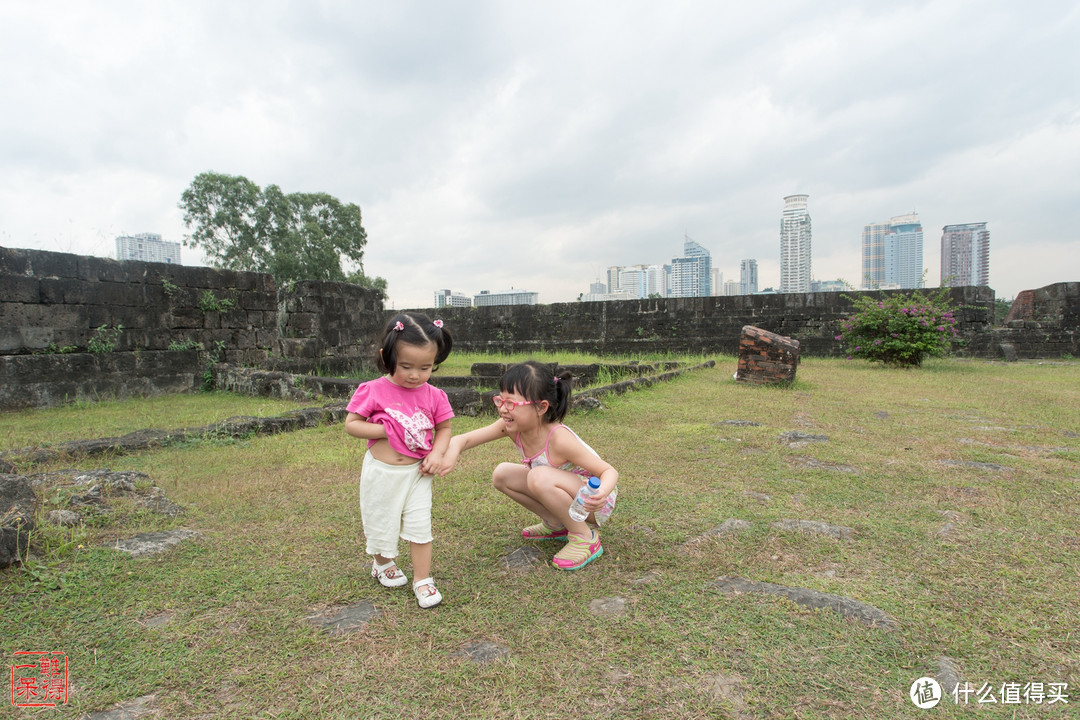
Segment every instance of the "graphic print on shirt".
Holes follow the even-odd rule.
[[[431,446],[426,437],[427,431],[434,428],[433,422],[422,410],[418,410],[411,417],[398,410],[391,408],[384,409],[404,430],[404,438],[409,451],[431,450]]]

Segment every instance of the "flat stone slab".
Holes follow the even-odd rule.
[[[195,531],[180,529],[167,531],[143,533],[124,540],[118,540],[114,543],[106,543],[105,546],[127,553],[134,558],[149,556],[164,552],[187,540],[200,538],[202,534]]]
[[[120,703],[108,709],[83,715],[79,720],[137,720],[151,716],[156,699],[156,695],[148,695]]]
[[[941,463],[946,466],[989,471],[1000,472],[1008,470],[1006,467],[995,463],[991,463],[968,461],[946,460],[942,460]]]
[[[749,427],[759,427],[763,424],[755,421],[732,419],[734,420],[727,420],[719,422],[713,424],[713,426],[726,426]]]
[[[468,641],[460,649],[451,654],[456,657],[461,657],[473,663],[484,664],[504,659],[510,652],[509,648],[499,644],[487,641]]]
[[[811,534],[820,534],[844,540],[851,539],[856,532],[853,528],[829,524],[824,522],[800,519],[782,519],[771,524],[770,527],[785,530],[796,531]]]
[[[741,720],[752,717],[744,697],[745,679],[738,675],[714,675],[703,678],[703,688],[713,702],[728,705],[733,713],[734,720]]]
[[[728,518],[718,526],[711,529],[700,535],[690,539],[684,544],[688,546],[701,542],[709,538],[748,530],[752,527],[752,523],[746,520],[734,518]]]
[[[503,567],[508,570],[526,570],[545,565],[546,563],[543,553],[536,547],[528,546],[522,546],[509,551],[501,560]]]
[[[734,594],[757,593],[783,597],[809,609],[828,609],[871,628],[878,628],[890,631],[896,630],[898,626],[897,622],[885,612],[873,606],[846,597],[805,588],[792,587],[734,577],[723,576],[711,583],[711,587],[722,594]]]
[[[819,469],[852,474],[859,474],[858,469],[852,466],[841,464],[837,464],[820,461],[810,457],[801,455],[791,456],[790,461],[795,464],[812,469]]]
[[[325,631],[332,636],[342,636],[364,629],[368,623],[380,616],[381,612],[369,601],[361,601],[361,602],[341,607],[332,608],[322,613],[305,618],[309,622]]]
[[[591,614],[603,617],[607,617],[625,614],[627,611],[627,603],[626,599],[619,597],[603,598],[595,599],[589,603],[588,608]]]
[[[828,436],[819,434],[813,434],[796,431],[789,431],[780,434],[780,441],[792,447],[801,447],[807,444],[817,442],[829,442]]]
[[[937,661],[937,671],[934,676],[941,686],[943,691],[947,695],[951,695],[962,681],[962,676],[959,668],[954,659],[947,656],[940,656]]]

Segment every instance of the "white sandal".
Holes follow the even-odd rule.
[[[373,559],[373,564],[371,572],[371,576],[376,579],[382,586],[390,588],[404,586],[408,581],[407,576],[398,568],[393,560],[382,566],[378,565]]]
[[[413,590],[419,606],[426,609],[440,604],[443,598],[441,594],[436,587],[431,577],[417,581],[413,585]]]

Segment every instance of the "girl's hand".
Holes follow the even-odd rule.
[[[610,493],[604,493],[591,496],[587,498],[584,503],[584,506],[588,512],[593,513],[598,511],[603,508],[607,497]]]
[[[440,467],[433,469],[433,474],[437,474],[441,477],[446,475],[454,469],[458,458],[459,458],[460,452],[451,441],[450,447],[442,457]]]
[[[426,475],[434,475],[438,474],[442,475],[446,472],[440,473],[444,463],[443,459],[444,453],[434,450],[422,459],[420,468],[422,473]]]

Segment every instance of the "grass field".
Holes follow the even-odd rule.
[[[36,558],[25,566],[0,572],[0,634],[5,659],[23,650],[63,651],[70,662],[70,700],[58,710],[10,709],[14,718],[70,718],[150,694],[150,718],[775,718],[1078,717],[1080,687],[1080,362],[1006,364],[955,360],[928,361],[919,371],[901,371],[840,359],[804,359],[793,388],[754,387],[733,383],[734,359],[718,358],[717,366],[605,401],[605,409],[572,415],[567,422],[621,472],[619,506],[603,534],[605,554],[583,570],[566,574],[545,563],[508,570],[503,558],[523,545],[519,529],[534,519],[490,487],[491,468],[516,456],[510,443],[471,449],[452,474],[436,482],[434,574],[446,601],[433,611],[419,610],[408,589],[385,590],[370,579],[360,531],[357,483],[363,448],[338,425],[236,441],[195,442],[137,455],[64,464],[142,471],[188,511],[176,520],[121,508],[108,520],[69,530],[43,528],[34,538]],[[229,404],[252,402],[271,415],[286,405],[211,394],[144,401],[0,415],[0,435],[8,448],[118,431],[129,414],[154,427],[174,427],[161,416],[191,418],[174,426],[204,424],[235,413]],[[891,633],[769,595],[720,595],[710,584],[723,575],[839,594],[882,609],[898,623]],[[993,685],[996,704],[945,700],[933,710],[916,709],[907,694],[914,679],[935,674],[946,655],[975,689]],[[104,545],[139,532],[183,527],[203,535],[162,556],[133,560]],[[321,632],[306,617],[364,600],[381,613],[360,632],[337,637]],[[1010,684],[1067,685],[1068,703],[1002,702]],[[770,525],[784,519],[815,520],[853,529],[848,540],[779,529]],[[477,641],[499,644],[508,654],[489,663],[472,662],[460,652]],[[751,523],[743,532],[701,537],[730,517]],[[595,616],[592,600],[624,600],[623,613]],[[780,437],[790,430],[828,438],[793,448]],[[488,420],[457,418],[453,430],[465,432]],[[558,544],[535,544],[547,562]]]

